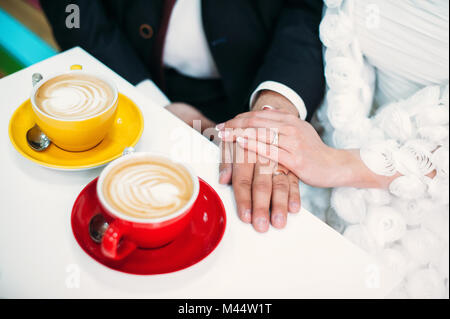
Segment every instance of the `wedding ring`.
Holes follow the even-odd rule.
[[[276,131],[272,142],[271,145],[278,146],[279,144],[279,133],[277,132]]]
[[[276,169],[278,170],[274,171],[273,176],[287,175],[289,174],[284,171],[285,170]]]

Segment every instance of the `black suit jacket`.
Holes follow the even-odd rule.
[[[321,0],[202,0],[203,24],[212,54],[221,75],[227,97],[236,107],[235,114],[241,112],[248,103],[249,96],[260,83],[268,80],[283,83],[298,93],[305,102],[310,117],[322,100],[324,88],[322,49],[318,34],[323,5]],[[146,78],[154,78],[160,61],[156,61],[155,50],[157,34],[163,28],[161,20],[164,4],[163,0],[41,0],[41,4],[53,28],[55,37],[63,50],[79,45],[135,85]],[[66,16],[65,7],[71,3],[78,4],[81,14],[80,29],[68,29],[65,24]],[[146,23],[152,30],[148,29],[145,38],[140,31]]]

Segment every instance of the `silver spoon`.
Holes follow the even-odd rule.
[[[101,244],[104,234],[107,230],[109,226],[105,219],[101,214],[98,214],[93,217],[92,218],[89,223],[89,234],[91,238],[95,243],[100,244]]]
[[[100,244],[101,244],[104,234],[107,230],[109,226],[102,214],[98,214],[94,216],[93,216],[89,223],[89,234],[91,238],[95,243]],[[125,156],[131,154],[135,152],[135,149],[132,147],[126,147],[123,152],[123,156]]]
[[[27,131],[26,136],[27,141],[29,146],[34,150],[40,152],[45,150],[50,146],[51,142],[49,138],[43,133],[36,123],[32,128]],[[34,87],[38,82],[42,80],[42,75],[38,73],[36,73],[32,75],[32,83]]]
[[[34,150],[39,152],[45,150],[50,146],[51,142],[49,138],[43,133],[39,127],[35,124],[32,128],[27,131],[26,136],[27,141],[29,146]]]

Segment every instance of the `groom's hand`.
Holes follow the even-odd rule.
[[[225,184],[232,182],[239,216],[242,221],[253,224],[254,228],[259,232],[265,232],[269,229],[270,223],[277,228],[284,228],[286,225],[288,212],[295,213],[299,212],[301,204],[299,189],[299,180],[295,175],[280,165],[275,175],[273,174],[276,164],[262,160],[254,154],[242,149],[235,143],[222,143],[222,163],[220,167],[220,183]],[[268,105],[274,108],[298,115],[297,109],[290,101],[278,93],[270,91],[262,91],[253,106],[253,110],[261,110]]]
[[[166,107],[166,111],[167,110],[179,118],[187,124],[192,127],[195,121],[199,121],[201,124],[201,132],[204,132],[206,129],[215,127],[215,123],[208,118],[193,106],[185,103],[172,103]]]

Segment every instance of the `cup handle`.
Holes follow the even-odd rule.
[[[108,258],[118,261],[123,259],[129,255],[137,248],[136,244],[123,238],[128,234],[129,228],[118,223],[115,221],[110,224],[103,237],[101,245],[101,250],[104,255]]]

